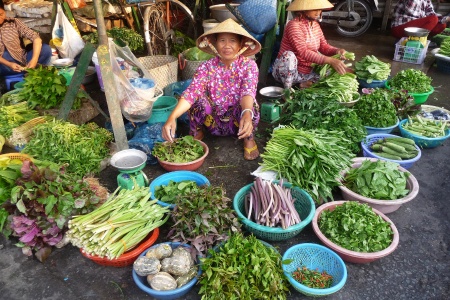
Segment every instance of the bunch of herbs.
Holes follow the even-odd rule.
[[[22,151],[40,160],[46,160],[61,164],[68,163],[68,172],[83,176],[92,173],[98,173],[100,170],[100,162],[110,154],[109,144],[113,138],[112,133],[106,129],[98,127],[95,123],[89,123],[81,125],[77,125],[67,122],[58,120],[37,125],[34,129],[34,134]]]
[[[344,146],[354,153],[360,152],[359,143],[367,134],[366,130],[357,114],[351,109],[340,104],[332,99],[328,98],[327,93],[317,94],[314,89],[305,89],[292,92],[283,106],[280,121],[281,124],[290,125],[296,128],[311,129],[322,129],[330,131],[338,131],[344,138],[340,144]]]
[[[225,192],[223,188],[218,186],[202,186],[181,197],[177,197],[174,204],[176,205],[172,212],[172,216],[174,223],[168,235],[173,242],[191,243],[194,257],[198,255],[205,255],[208,249],[227,239],[229,232],[239,232],[241,227],[235,212],[230,208],[231,200],[225,196]]]
[[[377,88],[371,94],[363,94],[360,99],[353,107],[353,109],[361,120],[364,125],[367,126],[379,128],[383,128],[395,125],[398,121],[396,108],[392,102],[391,99],[392,96],[389,90]]]
[[[225,242],[216,249],[212,249],[208,251],[208,256],[201,259],[201,265],[203,272],[199,281],[201,285],[199,293],[203,299],[244,299],[248,300],[259,299],[286,299],[286,294],[289,289],[281,267],[281,255],[273,248],[264,244],[252,235],[245,237],[240,233],[236,233],[231,235],[228,241]]]
[[[154,190],[154,194],[155,198],[163,202],[168,203],[173,203],[177,197],[182,197],[186,194],[190,193],[196,189],[198,189],[198,186],[196,182],[191,180],[187,180],[176,182],[171,179],[167,185],[156,186]]]
[[[432,78],[428,76],[420,70],[412,69],[406,69],[399,72],[394,76],[392,78],[389,82],[390,88],[397,90],[406,90],[410,93],[425,93],[431,91],[431,86]]]
[[[341,205],[337,205],[334,210],[323,210],[319,217],[319,229],[330,241],[348,250],[367,253],[376,252],[386,249],[392,243],[393,237],[393,232],[389,222],[384,220],[372,210],[372,208],[366,204],[362,204],[355,201],[346,201]]]
[[[350,169],[345,177],[345,186],[356,193],[368,198],[383,200],[395,200],[406,196],[411,191],[406,188],[407,179],[410,173],[398,170],[399,164],[397,163],[381,160],[374,161],[364,160],[360,167]]]
[[[152,155],[156,157],[161,161],[176,163],[184,163],[191,162],[203,156],[205,152],[201,143],[193,138],[193,137],[189,135],[181,138],[175,139],[173,143],[167,142],[161,142],[155,143],[154,147],[152,151]]]

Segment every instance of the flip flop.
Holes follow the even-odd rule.
[[[255,144],[253,147],[249,148],[244,147],[244,159],[247,160],[254,160],[259,157],[259,153],[257,145]],[[252,159],[251,154],[255,152],[256,151],[258,155],[253,158]]]

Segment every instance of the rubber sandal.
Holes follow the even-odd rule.
[[[253,147],[249,148],[244,147],[244,159],[247,160],[254,160],[259,157],[259,153],[258,148],[255,142],[255,145]],[[256,151],[258,155],[253,158],[250,155],[255,152]]]

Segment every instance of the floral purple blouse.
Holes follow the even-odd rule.
[[[213,108],[218,116],[222,116],[228,109],[239,104],[243,96],[248,95],[255,99],[259,74],[256,62],[251,59],[241,55],[231,64],[230,68],[226,68],[224,64],[221,62],[219,57],[215,57],[201,64],[194,75],[192,83],[189,86],[183,93],[183,98],[192,105],[197,100],[201,98],[206,98]]]

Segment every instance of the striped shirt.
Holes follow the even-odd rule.
[[[23,47],[22,38],[26,38],[33,42],[35,38],[39,38],[39,34],[28,27],[21,21],[17,19],[13,18],[5,18],[4,23],[0,27],[0,56],[2,56],[6,49],[14,59],[20,62],[25,66],[27,64],[26,57],[26,52]]]
[[[324,36],[319,23],[314,20],[310,26],[310,22],[306,19],[301,19],[297,17],[288,22],[285,28],[280,47],[278,56],[279,56],[286,51],[292,51],[296,56],[298,60],[297,68],[299,73],[307,74],[311,73],[312,70],[311,63],[324,64],[325,56],[331,56],[337,54],[338,48],[329,45]]]
[[[430,0],[400,0],[397,4],[394,9],[394,14],[393,19],[391,23],[391,27],[395,27],[417,19],[423,18],[432,15],[436,15],[432,4]]]

